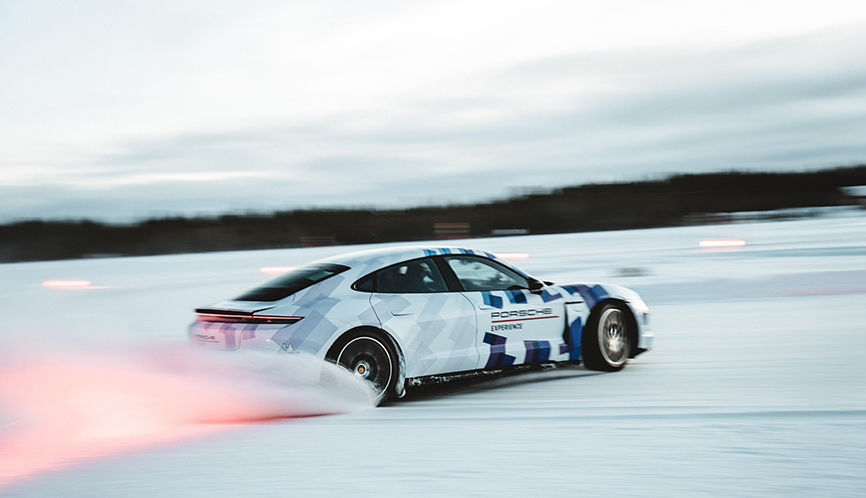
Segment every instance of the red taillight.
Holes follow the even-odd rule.
[[[292,324],[299,321],[304,317],[269,315],[256,315],[251,312],[230,310],[210,309],[196,309],[195,312],[199,321],[208,322],[235,323],[270,324]]]

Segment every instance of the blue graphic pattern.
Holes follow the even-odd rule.
[[[526,348],[526,356],[525,363],[534,363],[548,361],[550,356],[551,347],[549,341],[523,341]]]
[[[571,349],[569,351],[569,360],[581,360],[581,345],[583,324],[581,318],[578,317],[574,322],[572,322],[569,328],[569,344]]]
[[[243,329],[242,338],[243,340],[254,339],[256,338],[256,330],[258,326],[256,324],[252,324],[247,326]]]
[[[572,294],[579,294],[584,300],[589,308],[591,309],[599,302],[609,298],[608,294],[602,286],[597,284],[591,287],[581,284],[573,285],[562,286],[560,287]]]
[[[484,337],[483,342],[490,345],[490,356],[486,365],[485,368],[490,369],[513,365],[516,357],[506,354],[506,339],[505,337],[490,333],[486,333]]]
[[[509,290],[505,292],[511,304],[524,304],[528,302],[526,296],[522,290]]]
[[[563,297],[558,293],[552,293],[546,289],[545,288],[542,292],[541,296],[544,302],[549,302],[555,300],[560,299]]]
[[[494,295],[488,291],[482,291],[483,300],[485,305],[490,306],[501,309],[503,308],[503,300],[501,297]]]
[[[575,285],[561,285],[559,287],[565,290],[571,294],[571,295],[578,294],[579,294],[579,292],[576,287]]]

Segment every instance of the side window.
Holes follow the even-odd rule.
[[[434,261],[429,259],[411,261],[393,266],[379,271],[376,275],[376,291],[382,293],[424,293],[447,292],[447,286]]]
[[[529,284],[527,279],[512,270],[492,261],[483,258],[458,256],[445,258],[466,291],[483,291],[529,289]]]
[[[374,275],[370,274],[355,283],[353,287],[355,290],[367,292],[374,292]]]

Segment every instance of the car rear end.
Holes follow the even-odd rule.
[[[303,317],[268,314],[268,310],[272,309],[274,305],[265,303],[232,301],[206,308],[195,309],[196,321],[189,326],[189,334],[191,341],[205,348],[230,351],[238,349],[242,344],[256,343],[260,348],[280,350],[281,345],[273,344],[269,339],[277,330],[300,321]]]

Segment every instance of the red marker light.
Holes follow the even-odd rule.
[[[494,255],[498,258],[508,260],[521,260],[528,259],[529,256],[528,253],[520,253],[514,252],[516,253],[495,253]]]
[[[91,282],[84,280],[47,280],[42,283],[42,286],[48,288],[64,288],[68,289],[79,288],[91,288]]]
[[[736,247],[745,246],[746,244],[745,240],[735,239],[729,240],[708,240],[700,241],[699,244],[700,247],[709,248],[715,248]]]
[[[297,268],[296,266],[268,266],[260,268],[260,272],[268,274],[278,274],[287,272]]]

